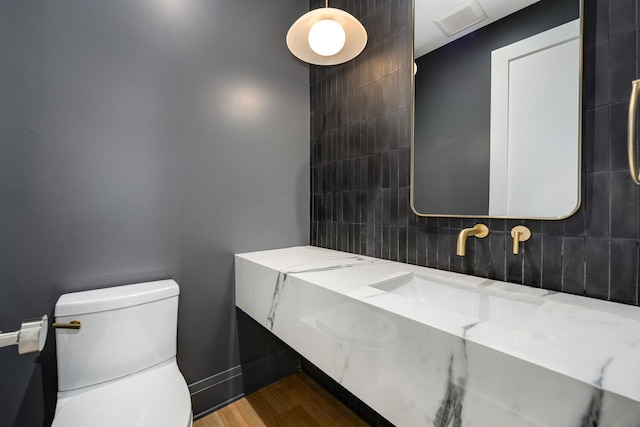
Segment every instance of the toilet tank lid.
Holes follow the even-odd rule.
[[[70,293],[60,296],[55,306],[54,315],[57,317],[99,312],[128,307],[142,304],[179,295],[179,286],[174,280],[168,279],[166,280],[154,281],[114,287]]]

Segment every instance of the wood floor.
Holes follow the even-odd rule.
[[[194,422],[192,427],[240,427],[244,426],[259,427],[281,426],[285,427],[366,426],[368,425],[327,392],[302,373],[296,373],[285,378],[278,382],[245,397],[213,413]]]

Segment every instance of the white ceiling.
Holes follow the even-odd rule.
[[[415,0],[415,16],[414,45],[415,57],[417,58],[446,44],[517,11],[540,0],[477,0],[480,4],[489,18],[462,31],[449,37],[444,34],[438,25],[433,22],[433,19],[463,3],[467,0]]]

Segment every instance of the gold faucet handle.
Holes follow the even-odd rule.
[[[479,223],[474,225],[473,229],[475,232],[474,234],[476,238],[484,238],[488,236],[489,234],[489,229],[485,224]]]
[[[521,226],[516,226],[512,228],[511,233],[512,238],[513,236],[513,254],[519,254],[519,243],[526,241],[531,237],[531,231],[525,226],[519,225]]]

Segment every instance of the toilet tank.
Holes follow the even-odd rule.
[[[56,303],[54,314],[56,323],[69,323],[75,319],[83,324],[79,330],[55,328],[58,375],[58,391],[67,391],[97,384],[130,375],[176,357],[177,319],[179,287],[174,280],[164,280],[65,294],[61,296]]]

